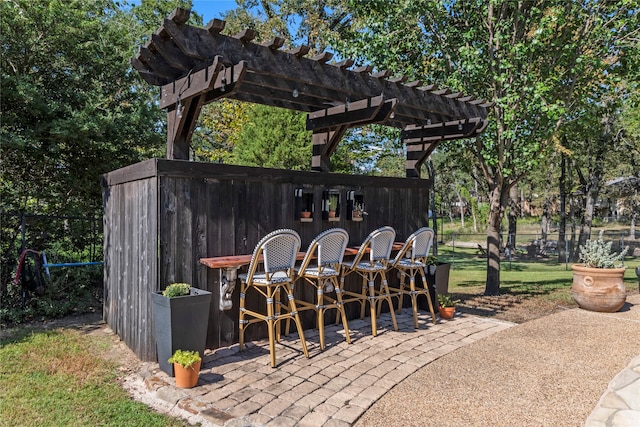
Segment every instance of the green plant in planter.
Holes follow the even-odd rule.
[[[202,361],[198,351],[175,350],[173,356],[168,359],[168,363],[176,363],[180,365],[184,368],[187,369],[197,362]]]
[[[433,255],[429,255],[426,260],[426,265],[434,265],[432,266],[438,265],[438,259],[437,257]]]
[[[337,210],[338,202],[338,197],[340,196],[333,194],[329,195],[328,204],[329,211],[335,211]]]
[[[452,299],[450,295],[440,294],[438,296],[438,302],[440,307],[454,307],[461,301],[456,299],[456,300]]]
[[[623,262],[626,253],[626,249],[617,254],[611,250],[612,243],[603,241],[601,231],[597,240],[589,240],[580,248],[579,259],[583,264],[572,264],[573,280],[571,291],[573,299],[583,309],[600,312],[616,312],[626,303],[626,290],[624,284],[624,277],[625,269]]]
[[[171,283],[162,291],[151,291],[151,297],[154,331],[156,343],[157,359],[161,369],[170,376],[174,376],[175,366],[171,363],[166,362],[177,349],[186,349],[198,351],[201,355],[205,353],[210,306],[212,296],[210,292],[193,287],[186,283]]]
[[[356,216],[361,218],[364,213],[364,204],[360,202],[355,202],[354,205],[353,211]]]
[[[616,253],[611,250],[612,242],[604,242],[603,238],[603,230],[601,230],[597,240],[587,240],[584,246],[580,246],[579,259],[585,267],[594,268],[621,268],[623,265],[623,261],[628,249],[628,247],[619,253]]]
[[[186,283],[171,283],[162,293],[162,295],[169,298],[188,295],[190,294],[190,285]]]

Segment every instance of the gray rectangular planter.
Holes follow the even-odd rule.
[[[451,264],[449,263],[443,263],[441,262],[436,265],[430,265],[425,267],[425,273],[432,301],[436,310],[437,310],[438,302],[437,295],[448,295],[448,288],[449,276]],[[419,308],[422,310],[428,310],[426,299],[419,302]]]
[[[440,294],[446,295],[449,293],[448,289],[449,283],[449,279],[451,264],[449,263],[438,263],[435,274],[435,285],[437,293]]]
[[[206,344],[210,305],[212,296],[210,292],[192,287],[189,295],[170,298],[163,296],[161,291],[155,291],[151,293],[158,362],[161,370],[174,377],[173,366],[167,361],[177,349],[184,350],[198,351],[203,357]]]

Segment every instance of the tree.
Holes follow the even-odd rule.
[[[235,147],[233,155],[233,162],[241,165],[276,168],[295,170],[311,170],[311,135],[306,130],[306,115],[298,112],[259,105],[255,105],[249,110],[247,120],[240,132],[239,140]]]
[[[249,119],[248,115],[250,107],[245,103],[229,99],[222,99],[204,106],[199,119],[199,124],[194,133],[191,145],[194,160],[224,163],[231,163],[233,159],[233,152],[241,136],[240,132]]]
[[[311,136],[306,130],[305,115],[290,111],[226,99],[220,99],[205,106],[200,114],[191,145],[192,150],[191,159],[252,166],[282,168],[300,170],[311,169]],[[275,36],[282,37],[290,43],[289,30],[284,20],[270,12],[262,16],[253,14],[254,3],[239,1],[239,8],[228,11],[224,16],[226,33],[235,34],[247,28],[253,29],[256,33],[256,40],[266,40]]]
[[[100,180],[102,174],[149,157],[162,156],[165,138],[163,112],[156,106],[157,93],[132,70],[129,62],[151,24],[136,17],[135,13],[156,11],[162,18],[179,2],[162,2],[168,9],[154,9],[160,2],[147,1],[129,10],[112,0],[9,0],[0,3],[0,33],[2,37],[0,60],[1,83],[0,100],[1,121],[0,126],[0,188],[2,212],[99,217],[102,212],[102,195]],[[2,284],[6,284],[16,258],[16,238],[19,228],[3,221],[1,245]],[[55,241],[57,234],[65,231],[50,228],[45,231],[49,241]],[[153,29],[157,28],[158,20],[153,12]]]
[[[18,0],[2,3],[0,12],[3,38],[2,53],[2,121],[0,137],[2,142],[2,162],[1,181],[4,210],[77,215],[98,215],[101,211],[101,191],[99,180],[101,174],[147,157],[159,154],[163,145],[162,113],[155,105],[155,95],[130,68],[129,62],[135,47],[137,21],[111,1],[37,1]]]
[[[412,78],[430,78],[441,84],[490,100],[494,103],[491,126],[473,144],[463,148],[472,152],[490,197],[490,212],[487,230],[487,244],[488,248],[486,294],[499,294],[501,225],[509,199],[510,188],[537,166],[539,161],[556,143],[559,130],[574,111],[599,94],[595,90],[619,62],[610,51],[618,52],[626,48],[615,43],[637,28],[630,21],[637,22],[637,6],[628,1],[591,1],[587,2],[542,0],[525,2],[503,1],[434,1],[430,0],[375,2],[352,0],[340,4],[350,12],[348,24],[328,35],[341,55],[371,61],[379,67],[396,71],[401,70]]]

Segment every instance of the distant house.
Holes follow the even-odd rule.
[[[619,177],[606,182],[604,186],[603,198],[598,203],[598,209],[603,218],[611,217],[615,220],[624,219],[629,219],[633,213],[637,213],[640,201],[640,177],[632,176],[627,177]]]

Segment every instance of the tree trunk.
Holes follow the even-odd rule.
[[[472,197],[471,202],[471,209],[473,224],[473,231],[476,232],[478,231],[477,224],[477,211],[476,207],[478,206],[478,203],[476,199]]]
[[[597,199],[600,193],[601,182],[604,175],[604,152],[608,142],[610,142],[608,126],[601,137],[595,142],[596,148],[594,160],[589,164],[589,177],[585,180],[584,174],[578,173],[583,190],[584,198],[584,208],[581,221],[578,248],[586,243],[586,240],[590,239],[591,233],[591,229],[595,211],[595,207]]]
[[[559,197],[560,201],[559,218],[558,254],[558,262],[562,263],[566,261],[566,199],[566,189],[565,185],[566,173],[566,155],[561,152],[561,162],[560,169],[561,167],[559,182]]]
[[[499,295],[500,281],[500,258],[501,236],[501,223],[509,198],[509,188],[506,188],[501,184],[493,184],[490,195],[490,210],[487,231],[487,270],[485,295]]]
[[[631,208],[630,229],[629,240],[635,240],[636,228],[636,224],[638,217],[640,217],[639,210],[640,212],[640,203],[638,203],[639,197],[639,192],[636,188],[634,196],[631,196],[631,204],[630,202]]]
[[[456,192],[458,199],[459,206],[460,210],[461,228],[464,229],[464,203],[463,198],[462,198],[460,193],[458,192]]]
[[[582,221],[580,221],[580,234],[578,237],[578,247],[583,246],[591,237],[591,226],[593,223],[593,213],[595,209],[596,203],[595,195],[593,191],[588,191],[584,199],[584,210],[582,214]]]
[[[517,231],[517,224],[519,207],[518,204],[519,200],[518,193],[518,189],[516,185],[511,187],[509,197],[508,227],[508,238],[507,245],[512,253],[515,246],[516,237]]]

